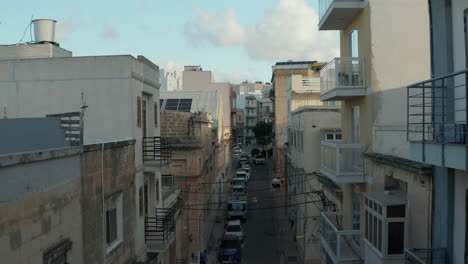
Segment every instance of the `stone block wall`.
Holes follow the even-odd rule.
[[[82,199],[83,208],[82,217],[83,225],[84,263],[130,263],[135,259],[134,244],[134,239],[136,215],[135,190],[134,184],[135,176],[135,146],[133,140],[111,143],[90,145],[84,146],[84,152],[81,159]],[[111,251],[106,253],[105,244],[105,230],[103,230],[103,200],[120,194],[122,198],[122,227],[123,233],[122,242]]]
[[[192,116],[192,113],[174,111],[164,110],[161,113],[161,137],[169,137],[190,136],[190,124],[189,120]]]

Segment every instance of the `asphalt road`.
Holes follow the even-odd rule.
[[[278,188],[271,187],[271,179],[273,170],[269,169],[270,165],[254,165],[251,161],[251,179],[248,184],[248,189],[249,209],[246,222],[244,226],[246,236],[243,251],[243,263],[250,264],[274,264],[295,263],[297,262],[287,262],[289,256],[289,260],[294,259],[295,252],[287,218],[287,208],[271,208],[284,206],[286,203],[284,196],[284,187]]]

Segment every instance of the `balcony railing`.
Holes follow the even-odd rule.
[[[361,9],[365,7],[366,2],[363,0],[319,0],[319,30],[341,30],[348,26]]]
[[[175,226],[176,214],[182,204],[182,200],[178,200],[178,202],[173,204],[171,208],[156,208],[156,217],[145,217],[145,241],[147,245],[148,252],[161,252],[166,250],[174,240],[175,236]]]
[[[332,180],[338,183],[351,183],[368,182],[371,180],[368,175],[367,177],[365,160],[363,159],[362,154],[366,146],[362,144],[344,144],[340,142],[326,141],[321,141],[321,172]]]
[[[344,230],[342,226],[343,224],[343,214],[338,212],[321,212],[321,243],[322,247],[333,262],[334,263],[360,263],[361,261],[359,242],[362,234],[360,230]]]
[[[407,122],[408,128],[407,135],[408,141],[414,141],[445,144],[466,144],[467,128],[467,102],[466,85],[468,69],[455,73],[421,82],[408,86],[407,93],[407,104],[408,108],[407,115]]]
[[[149,165],[162,166],[170,163],[172,156],[172,154],[169,139],[160,137],[143,137],[143,163]]]
[[[448,263],[446,252],[446,248],[412,248],[410,249],[405,249],[405,264],[443,264]]]
[[[468,169],[468,163],[465,157],[467,155],[466,146],[468,142],[467,119],[467,94],[466,87],[468,72],[468,68],[461,71],[413,84],[408,86],[407,93],[407,140],[411,142],[410,147],[411,159],[417,161],[434,165],[466,170]]]
[[[320,73],[321,86],[320,87],[320,99],[324,101],[329,100],[345,100],[347,99],[366,95],[366,77],[365,62],[364,58],[356,57],[334,58],[330,63],[323,67]]]

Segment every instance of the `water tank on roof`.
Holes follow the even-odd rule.
[[[34,24],[34,42],[38,43],[45,42],[55,42],[55,25],[57,21],[50,19],[36,19],[31,22]]]

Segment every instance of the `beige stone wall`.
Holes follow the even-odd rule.
[[[189,120],[192,115],[191,113],[174,111],[164,110],[160,112],[161,118],[161,137],[168,137],[189,136],[190,131],[189,129],[190,123],[189,125]]]
[[[0,203],[0,239],[1,263],[42,263],[43,254],[65,239],[69,239],[72,243],[72,246],[67,255],[69,263],[83,263],[82,249],[83,245],[81,237],[82,233],[82,228],[80,216],[81,204],[80,198],[81,196],[79,180],[74,180],[70,182],[44,192],[38,192],[21,199]]]

